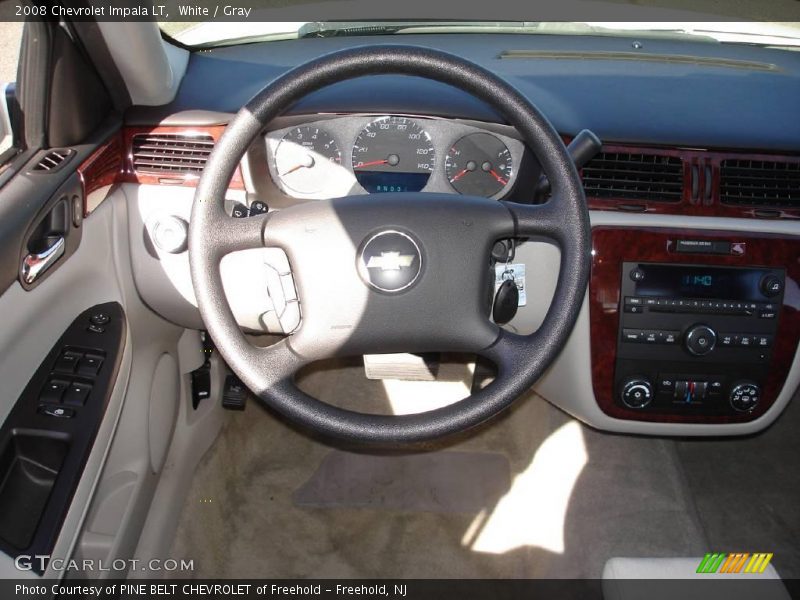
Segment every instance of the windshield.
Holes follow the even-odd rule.
[[[569,34],[620,36],[629,35],[665,38],[686,38],[715,42],[752,44],[781,47],[800,48],[800,23],[792,22],[548,22],[502,21],[355,21],[272,22],[246,20],[238,22],[218,21],[199,23],[164,22],[159,24],[165,33],[182,44],[198,48],[313,37],[420,34],[472,33]]]

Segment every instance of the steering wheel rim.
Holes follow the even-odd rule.
[[[539,378],[567,341],[584,300],[590,265],[590,225],[581,180],[560,137],[545,117],[513,86],[478,65],[445,52],[414,46],[381,44],[334,52],[295,68],[267,85],[237,113],[212,151],[196,190],[189,230],[189,254],[191,274],[201,316],[225,361],[263,402],[297,424],[318,433],[351,442],[390,445],[427,441],[470,429],[503,411]],[[247,148],[269,123],[295,101],[331,83],[362,76],[387,73],[419,76],[453,85],[492,105],[518,130],[550,178],[552,195],[544,205],[525,205],[447,194],[406,193],[382,194],[379,202],[366,195],[306,203],[248,219],[234,219],[225,213],[223,203],[228,184]],[[294,383],[294,374],[305,365],[325,357],[379,352],[461,350],[484,356],[497,365],[498,375],[489,386],[449,406],[411,415],[364,414],[336,407],[304,394]],[[274,345],[260,349],[247,342],[224,296],[219,263],[227,252],[275,245],[285,249],[297,279],[303,318],[299,331]],[[488,321],[488,251],[495,240],[505,237],[545,237],[557,243],[561,251],[560,273],[551,305],[539,330],[528,336],[509,333]],[[365,240],[390,229],[415,241],[423,267],[413,284],[395,294],[383,294],[364,280],[357,263],[365,259]],[[473,280],[455,281],[447,292],[462,294],[447,315],[435,291],[434,278],[463,267],[464,257],[448,250],[448,243],[468,258],[477,271]],[[421,299],[439,307],[439,316],[422,313],[421,325],[408,320]],[[327,252],[326,242],[334,245],[329,254],[339,259],[327,270],[316,263],[313,250]],[[335,310],[324,311],[316,296],[325,293],[345,296]],[[392,323],[387,315],[404,315],[405,323]],[[458,319],[466,320],[471,327],[459,327]],[[474,266],[484,252],[485,265]]]

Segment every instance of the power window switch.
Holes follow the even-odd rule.
[[[63,396],[63,403],[75,406],[83,406],[85,403],[92,389],[91,384],[80,382],[72,382],[72,384],[68,387]]]
[[[40,401],[44,402],[57,404],[60,403],[65,392],[69,385],[69,381],[58,379],[50,379],[43,389],[40,396]]]
[[[40,405],[38,411],[41,414],[58,418],[66,418],[66,419],[74,417],[75,413],[73,409],[61,406],[45,405]]]
[[[88,376],[96,376],[101,368],[103,361],[103,357],[95,354],[87,354],[82,357],[78,363],[78,374]]]
[[[64,351],[57,359],[54,370],[67,373],[73,373],[78,363],[82,357],[82,353],[71,351]]]

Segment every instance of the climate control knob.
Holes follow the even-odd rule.
[[[747,412],[752,410],[759,403],[761,390],[758,384],[751,382],[740,382],[732,387],[730,394],[730,404],[736,410],[742,412]]]
[[[706,325],[699,324],[692,327],[688,330],[685,336],[685,344],[688,351],[692,354],[698,356],[702,356],[707,354],[713,350],[716,344],[717,337],[715,331]]]
[[[653,395],[653,391],[651,383],[647,379],[641,378],[634,378],[627,381],[623,386],[621,392],[621,400],[628,407],[637,409],[645,407],[651,402]]]

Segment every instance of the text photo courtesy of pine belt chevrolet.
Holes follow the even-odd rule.
[[[2,1],[0,11],[0,596],[12,598],[500,598],[800,598],[800,74],[800,2],[623,1],[531,6],[512,0],[488,7],[460,6],[299,0],[146,4],[103,0]]]

